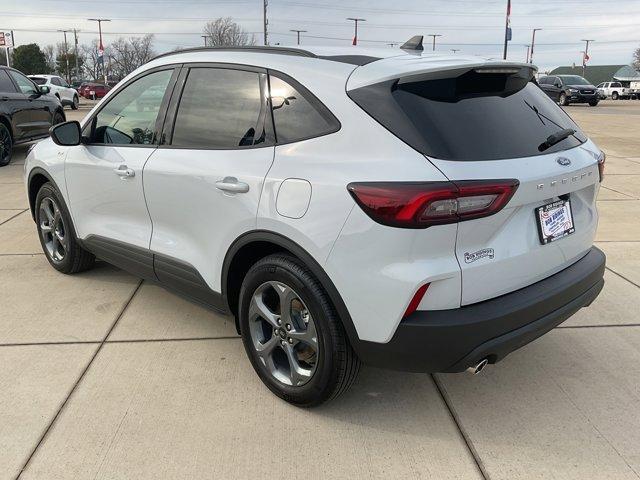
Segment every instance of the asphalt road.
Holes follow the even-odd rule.
[[[77,276],[64,276],[51,269],[41,252],[21,181],[26,147],[20,147],[12,165],[0,169],[0,459],[0,479],[38,479],[277,478],[325,479],[329,478],[536,479],[638,479],[640,471],[640,159],[640,101],[604,102],[598,107],[569,106],[567,110],[607,153],[606,177],[598,201],[601,217],[596,243],[609,256],[605,288],[597,300],[561,326],[476,377],[465,374],[423,375],[364,368],[352,389],[338,400],[315,410],[299,410],[279,400],[264,387],[253,372],[229,318],[223,318],[105,264]],[[67,113],[71,120],[87,113],[85,109]]]

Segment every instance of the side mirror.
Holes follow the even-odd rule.
[[[40,94],[49,94],[50,92],[51,91],[49,86],[44,85],[38,87]]]
[[[58,145],[63,146],[78,146],[81,142],[81,129],[78,121],[68,121],[51,127],[50,132],[51,139]]]

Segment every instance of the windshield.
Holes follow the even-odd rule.
[[[47,83],[47,81],[45,78],[39,77],[30,77],[32,81],[38,85],[43,85]]]
[[[503,75],[489,76],[470,73],[454,78],[434,79],[408,83],[390,81],[350,91],[349,96],[380,123],[401,139],[423,154],[441,159],[465,161],[505,159],[540,155],[539,146],[551,135],[565,129],[576,129],[576,134],[546,149],[545,153],[560,151],[580,145],[587,139],[566,113],[560,108],[534,83],[512,79]]]
[[[569,85],[590,85],[590,82],[588,81],[584,78],[580,76],[574,75],[561,75],[563,76],[559,76],[562,80],[564,84]]]

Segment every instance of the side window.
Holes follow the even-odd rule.
[[[155,144],[154,134],[157,118],[166,89],[173,73],[172,69],[149,74],[128,85],[108,102],[85,128],[83,136],[88,137],[90,143],[121,145],[128,145],[132,144],[145,145]]]
[[[261,143],[265,140],[264,125],[265,95],[261,94],[260,74],[247,71],[217,68],[197,67],[190,70],[186,81],[177,112],[171,145],[176,146],[194,148],[234,149]]]
[[[5,70],[0,69],[0,93],[16,93],[16,89],[13,83],[9,77]]]
[[[58,86],[62,86],[62,84],[59,78],[57,77],[52,77],[51,79],[51,83],[54,85]]]
[[[17,72],[10,70],[9,73],[14,80],[17,84],[21,92],[28,95],[33,95],[38,93],[35,84],[25,76]]]
[[[538,83],[541,85],[545,85],[549,84],[549,77],[541,77]]]
[[[290,84],[276,76],[270,75],[270,92],[276,136],[278,144],[294,142],[331,133],[337,131],[340,127],[339,123],[326,107],[308,93],[306,97]]]

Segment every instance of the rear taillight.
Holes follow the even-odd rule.
[[[601,152],[599,157],[598,158],[599,179],[601,183],[602,182],[604,177],[604,171],[605,167],[606,155],[604,152]]]
[[[518,187],[518,180],[509,179],[505,180],[490,180],[443,182],[372,182],[352,183],[348,185],[348,190],[358,204],[368,216],[378,223],[390,226],[404,228],[426,228],[433,225],[448,224],[488,216],[498,212],[508,203]]]

